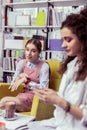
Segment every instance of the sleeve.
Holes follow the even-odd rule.
[[[82,124],[87,127],[87,84],[86,87],[84,95],[83,103],[80,107],[83,111],[83,117],[81,121]]]
[[[87,103],[84,107],[84,105],[79,108],[82,108],[83,110],[83,117],[81,121],[82,124],[87,127]]]
[[[42,66],[41,70],[40,71],[39,79],[40,83],[40,88],[44,87],[48,87],[49,85],[50,72],[50,68],[48,64],[48,63],[45,62]]]
[[[13,83],[16,79],[19,74],[23,72],[23,66],[22,68],[23,62],[23,60],[22,60],[18,62],[16,67],[16,71],[15,72],[11,83]]]

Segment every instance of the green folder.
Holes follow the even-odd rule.
[[[37,12],[36,22],[36,26],[45,26],[46,24],[46,13],[44,12]]]
[[[16,50],[16,58],[19,58],[19,50]]]

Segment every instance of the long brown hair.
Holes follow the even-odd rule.
[[[80,80],[84,80],[86,78],[87,74],[87,7],[85,8],[82,10],[81,10],[79,14],[71,14],[66,17],[65,22],[64,20],[61,26],[61,30],[62,29],[65,27],[69,28],[72,32],[73,33],[76,35],[81,43],[81,52],[82,56],[81,63],[79,66],[79,68],[76,75],[76,81]],[[62,75],[67,69],[67,65],[70,61],[74,59],[76,57],[69,57],[69,55],[62,65],[60,71]]]

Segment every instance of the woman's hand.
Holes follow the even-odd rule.
[[[17,78],[15,82],[10,85],[9,90],[10,88],[12,92],[13,91],[17,90],[19,86],[23,83],[27,81],[28,75],[24,73],[21,73]]]
[[[65,111],[65,109],[67,105],[67,101],[59,96],[60,95],[56,94],[58,93],[53,90],[48,88],[39,89],[35,88],[34,89],[35,94],[40,98],[38,99],[40,99],[45,102],[50,104],[54,105],[54,104],[60,107]],[[69,113],[73,115],[75,118],[80,120],[81,118],[82,120],[83,114],[82,109],[77,106],[71,104]]]
[[[5,97],[1,99],[0,102],[0,109],[5,109],[5,104],[7,100]]]
[[[57,101],[59,97],[56,91],[53,90],[48,88],[39,89],[35,88],[34,91],[37,96],[38,94],[39,99],[47,103],[52,104],[57,104],[57,102],[55,101]]]
[[[11,89],[12,92],[18,89],[18,88],[22,83],[26,81],[26,78],[22,78],[18,80],[11,84],[12,85],[8,88]]]
[[[21,73],[19,76],[19,78],[28,78],[28,75],[24,73]]]
[[[15,97],[11,97],[7,96],[5,97],[3,97],[0,101],[0,107],[1,109],[5,109],[6,103],[9,102],[13,102],[11,101],[15,102],[16,101],[12,99]]]
[[[20,81],[19,80],[10,85],[9,89],[12,91],[13,91],[17,90],[20,84]]]

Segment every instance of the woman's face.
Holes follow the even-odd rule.
[[[62,46],[65,50],[68,56],[79,56],[81,53],[81,44],[79,40],[76,35],[72,33],[72,32],[69,28],[65,27],[61,29],[61,34],[63,41]]]
[[[28,46],[25,47],[25,57],[28,61],[33,63],[34,62],[38,59],[39,55],[38,49],[37,48],[34,44],[30,43],[26,45]]]

